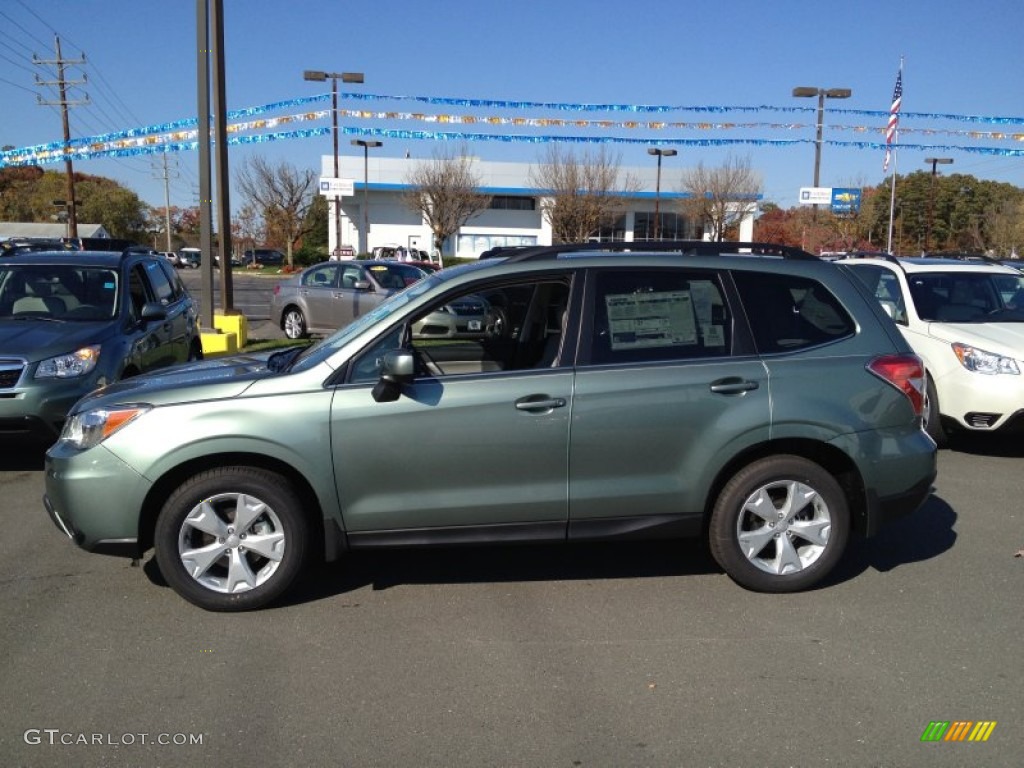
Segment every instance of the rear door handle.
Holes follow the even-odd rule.
[[[545,395],[531,395],[515,401],[515,407],[517,410],[530,412],[546,412],[557,408],[566,407],[567,401],[563,398],[552,398]]]
[[[713,382],[710,386],[711,391],[718,394],[739,394],[758,389],[760,384],[756,381],[736,377],[732,377]]]

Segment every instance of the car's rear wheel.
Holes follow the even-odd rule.
[[[287,338],[292,339],[299,339],[303,338],[307,335],[306,322],[302,311],[294,307],[287,309],[283,317],[282,328]]]
[[[310,529],[299,498],[286,478],[266,470],[247,467],[226,467],[206,471],[191,478],[172,493],[158,517],[154,537],[157,563],[168,584],[182,597],[198,606],[210,611],[238,611],[262,608],[282,596],[294,583],[301,573],[309,549]]]
[[[946,445],[948,437],[942,425],[939,402],[931,376],[927,377],[925,397],[923,407],[923,425],[926,432],[935,442],[940,447]]]
[[[717,562],[734,581],[747,588],[762,592],[791,592],[808,588],[826,576],[840,559],[848,539],[850,515],[847,500],[837,481],[822,467],[801,457],[782,455],[759,460],[740,470],[724,487],[714,506],[709,533],[711,551]]]

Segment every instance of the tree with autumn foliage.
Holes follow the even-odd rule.
[[[287,266],[289,270],[294,268],[293,251],[311,225],[307,216],[316,196],[317,174],[311,169],[299,170],[285,160],[275,165],[262,156],[254,155],[246,159],[239,167],[236,173],[236,182],[244,203],[255,209],[262,217],[268,232],[278,232],[285,247]]]

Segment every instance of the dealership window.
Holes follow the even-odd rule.
[[[456,256],[463,258],[473,258],[487,250],[497,247],[520,246],[533,246],[538,244],[536,235],[510,235],[460,234],[457,239],[456,248]]]
[[[660,224],[659,228],[659,239],[670,240],[692,239],[694,234],[687,218],[674,212],[659,211]],[[654,227],[655,217],[653,211],[649,212],[638,212],[634,214],[634,241],[654,239]]]
[[[618,214],[602,223],[596,234],[588,238],[592,241],[603,242],[621,242],[626,240],[626,218],[625,214]]]
[[[533,197],[500,195],[493,195],[489,207],[490,209],[499,210],[536,211],[536,199]]]

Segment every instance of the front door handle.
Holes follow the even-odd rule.
[[[531,395],[515,401],[515,407],[517,410],[530,412],[548,412],[556,408],[566,407],[567,401],[563,398],[552,398],[546,395]]]
[[[713,382],[710,386],[711,391],[718,394],[739,394],[758,389],[760,384],[756,381],[735,377],[731,377]]]

